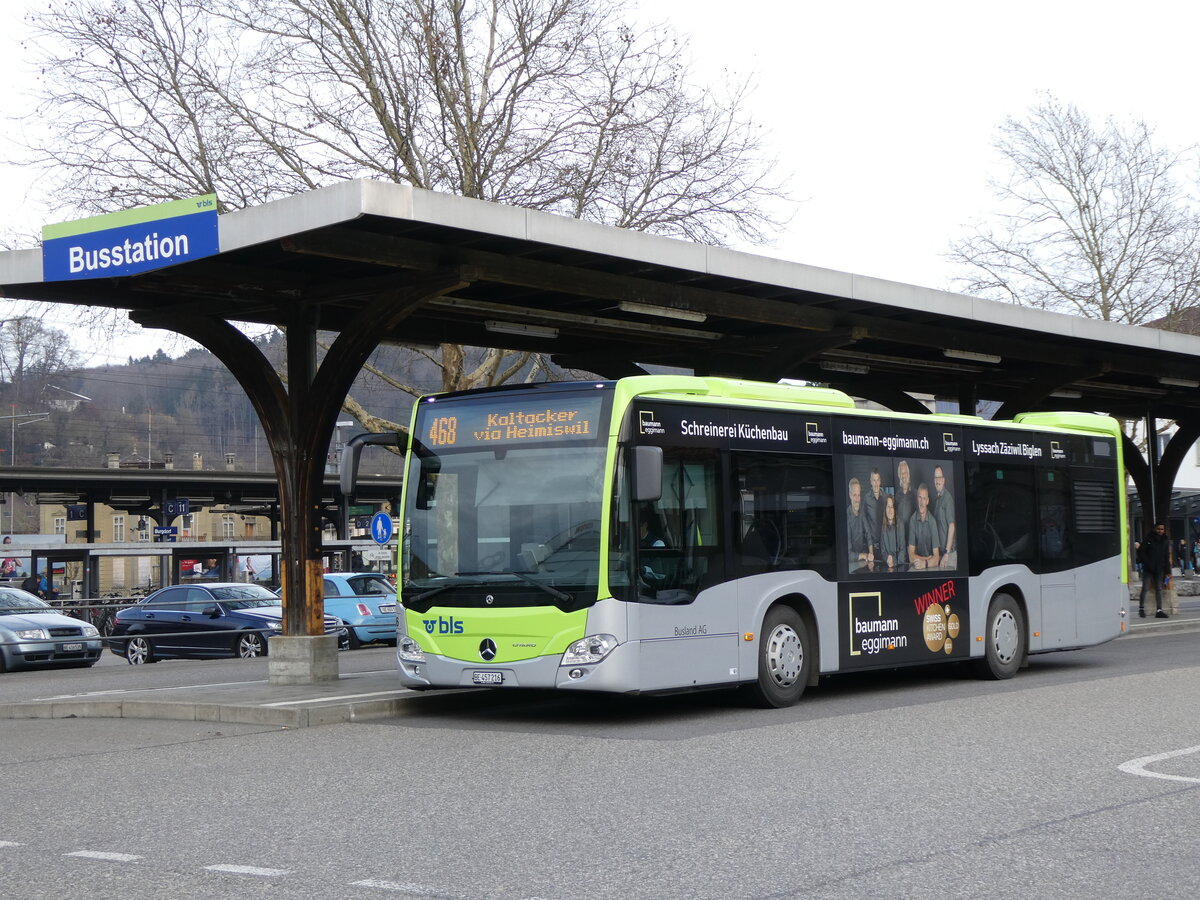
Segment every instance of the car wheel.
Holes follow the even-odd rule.
[[[811,638],[807,626],[799,613],[790,607],[779,605],[769,610],[764,620],[759,644],[757,681],[748,686],[749,699],[754,705],[766,708],[781,708],[795,704],[800,698],[807,684],[812,664]]]
[[[266,641],[259,632],[247,631],[239,634],[234,646],[235,654],[241,658],[248,659],[266,655]]]
[[[985,634],[985,655],[977,664],[977,671],[983,677],[999,680],[1011,678],[1017,673],[1024,659],[1025,653],[1026,635],[1024,617],[1019,605],[1013,597],[1001,592],[993,598],[988,610]]]
[[[131,665],[149,664],[155,662],[153,646],[148,638],[137,636],[129,639],[126,643],[124,649],[124,656]]]
[[[358,637],[353,627],[347,627],[347,646],[349,650],[355,650],[360,648],[364,644]]]

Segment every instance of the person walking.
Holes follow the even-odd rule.
[[[1139,602],[1139,617],[1146,617],[1145,604],[1148,587],[1152,584],[1155,592],[1157,618],[1169,618],[1163,607],[1163,599],[1162,594],[1164,577],[1171,572],[1170,558],[1172,545],[1167,537],[1165,524],[1160,521],[1138,546],[1138,559],[1141,564],[1142,576],[1142,584]]]

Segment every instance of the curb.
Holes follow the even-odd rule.
[[[394,716],[401,712],[405,697],[396,697],[298,709],[281,708],[276,706],[197,702],[130,700],[65,701],[0,703],[0,719],[130,718],[213,722],[259,725],[287,728],[301,728]]]
[[[1187,632],[1200,630],[1200,619],[1188,618],[1187,619],[1149,620],[1143,623],[1131,624],[1125,636],[1148,636],[1159,633],[1178,632]]]

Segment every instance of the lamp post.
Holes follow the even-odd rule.
[[[44,420],[49,418],[49,413],[33,414],[35,413],[19,414],[16,413],[16,404],[12,404],[13,414],[8,416],[0,416],[0,419],[9,419],[11,424],[10,447],[10,466],[15,466],[15,459],[16,455],[15,446],[15,439],[17,427]],[[17,419],[26,419],[26,421],[18,422]]]
[[[13,415],[0,417],[0,419],[6,418],[10,420],[11,426],[10,449],[10,467],[15,465],[15,439],[17,426],[28,424],[49,418],[49,414],[16,414],[16,404],[12,404]],[[15,529],[15,498],[14,493],[10,491],[8,501],[9,523],[9,532]],[[17,422],[18,418],[23,418],[28,421]]]

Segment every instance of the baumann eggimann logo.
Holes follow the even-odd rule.
[[[644,435],[660,435],[665,434],[665,429],[661,422],[653,411],[647,410],[639,410],[638,414],[639,426],[639,432]]]
[[[495,642],[491,639],[484,639],[479,646],[479,654],[482,660],[489,662],[495,658],[497,650]]]

